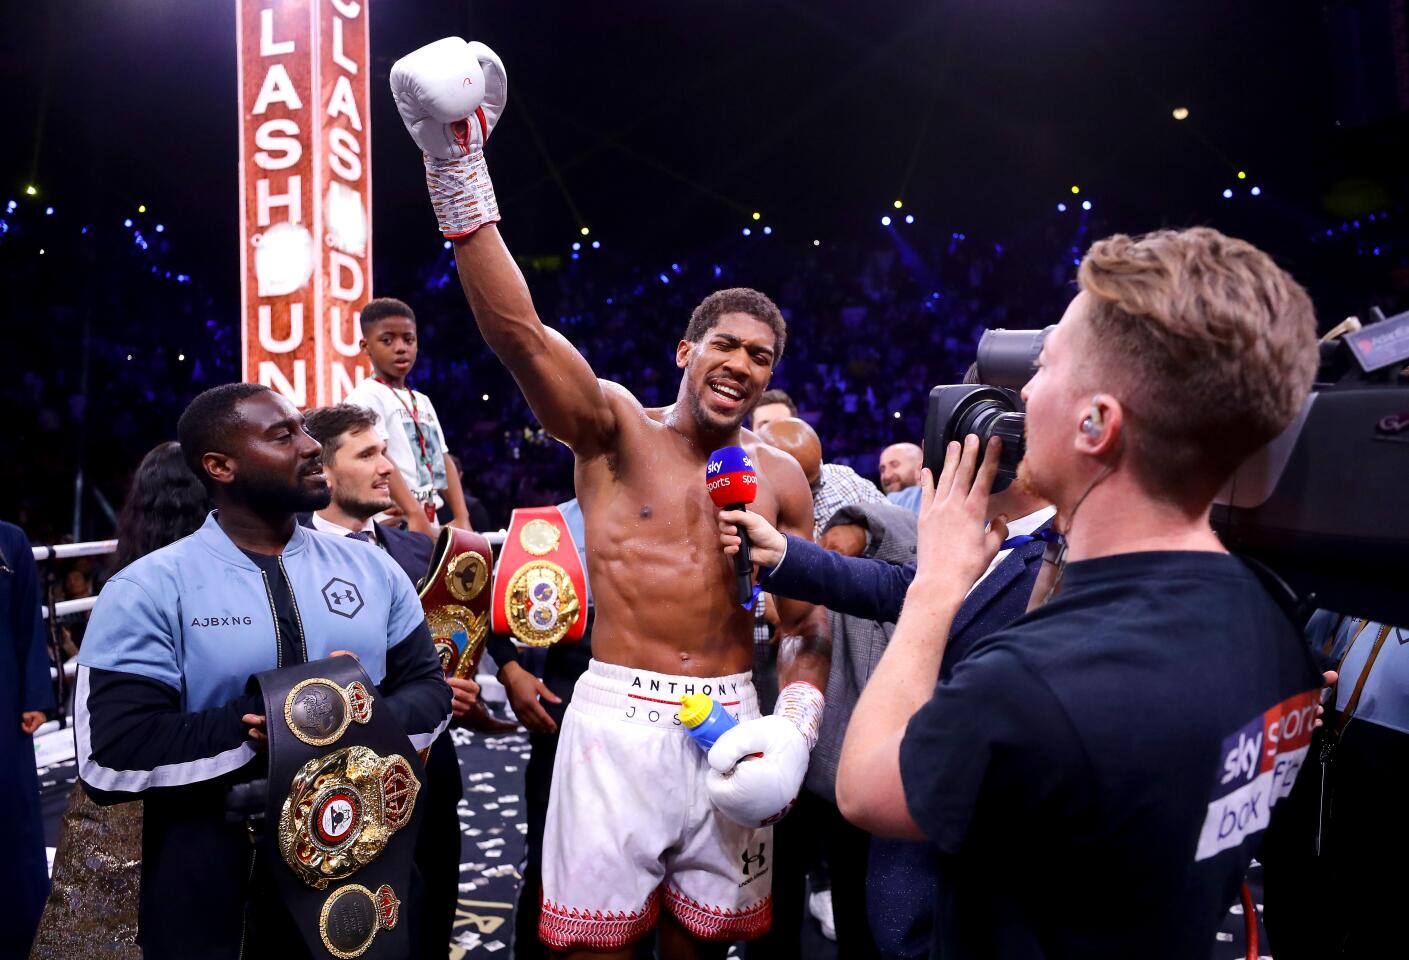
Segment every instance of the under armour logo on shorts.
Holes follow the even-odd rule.
[[[757,855],[751,856],[746,848],[741,855],[741,859],[743,862],[743,872],[745,876],[750,875],[751,866],[756,865],[760,873],[766,865],[766,859],[764,854],[765,843],[760,842]]]

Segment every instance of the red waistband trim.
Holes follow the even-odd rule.
[[[661,699],[648,697],[635,694],[627,694],[628,698],[661,704],[677,706],[681,705],[679,700]],[[740,700],[723,702],[720,705],[725,707],[736,706],[740,704]]]

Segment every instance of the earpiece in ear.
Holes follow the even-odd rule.
[[[1099,435],[1103,427],[1102,416],[1099,408],[1093,400],[1090,413],[1083,421],[1081,425],[1081,430],[1089,436],[1094,436]]]

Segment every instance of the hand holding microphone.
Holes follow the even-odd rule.
[[[741,510],[722,510],[719,515],[720,542],[726,556],[735,556],[741,552],[743,541],[747,538],[752,562],[763,568],[775,567],[782,561],[787,545],[786,537],[758,514]]]
[[[707,491],[717,508],[732,511],[746,511],[747,505],[755,500],[757,489],[757,474],[752,460],[740,446],[719,448],[709,455],[706,470]],[[736,534],[739,540],[738,550],[733,555],[738,587],[738,603],[746,605],[751,603],[753,590],[752,581],[753,566],[747,529],[739,526]]]

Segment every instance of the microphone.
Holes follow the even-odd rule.
[[[741,446],[719,448],[710,454],[706,470],[707,489],[714,504],[722,510],[746,510],[748,504],[755,500],[757,489],[757,476],[754,463]],[[752,564],[747,531],[741,526],[738,530],[742,545],[734,558],[738,587],[738,602],[746,607],[751,606],[754,592],[752,582]]]

